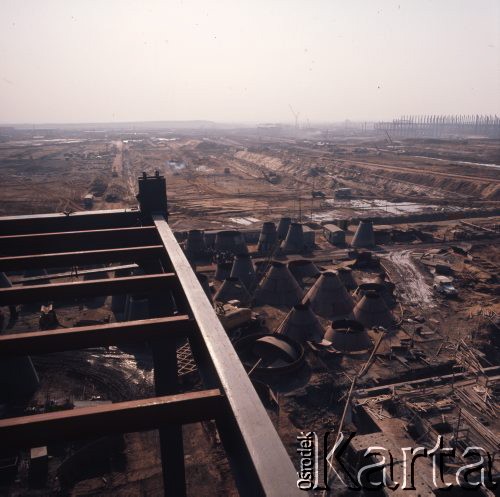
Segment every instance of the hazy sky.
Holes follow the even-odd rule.
[[[293,120],[289,105],[300,113],[300,122],[393,118],[406,114],[500,113],[500,0],[215,0],[158,1],[146,0],[0,0],[0,122],[36,123],[207,119],[218,121],[276,122]]]

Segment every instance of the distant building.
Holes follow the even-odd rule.
[[[334,224],[327,224],[323,226],[323,233],[326,240],[332,244],[338,245],[345,244],[345,231],[341,229],[341,228]]]

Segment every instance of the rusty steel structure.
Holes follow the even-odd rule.
[[[230,464],[239,494],[247,496],[290,496],[303,494],[296,487],[296,472],[287,452],[215,312],[169,226],[165,179],[158,175],[150,177],[145,175],[139,179],[139,209],[133,209],[6,217],[0,218],[0,272],[114,262],[138,264],[145,275],[5,288],[0,289],[0,306],[44,302],[64,297],[77,299],[90,296],[121,295],[137,292],[149,296],[150,319],[71,328],[0,335],[0,358],[33,355],[128,343],[149,343],[153,354],[155,397],[63,411],[0,419],[0,439],[2,447],[20,449],[105,435],[159,429],[165,495],[184,496],[186,488],[182,426],[189,423],[214,420]],[[204,386],[200,391],[181,391],[176,351],[187,339]]]
[[[374,124],[374,130],[388,133],[393,137],[402,138],[413,137],[438,138],[457,135],[460,136],[484,136],[496,139],[500,137],[500,117],[491,115],[425,115],[420,116],[406,116],[387,122],[379,122]]]

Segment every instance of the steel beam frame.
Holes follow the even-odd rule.
[[[0,256],[12,255],[16,256],[49,253],[57,246],[58,252],[67,252],[84,250],[96,250],[131,247],[143,245],[153,245],[159,243],[156,231],[151,225],[141,227],[129,227],[121,228],[44,233],[0,236]]]
[[[0,289],[0,306],[107,295],[143,294],[149,297],[152,319],[0,336],[0,358],[45,353],[132,342],[149,342],[153,352],[156,398],[33,416],[0,420],[0,439],[2,447],[31,447],[61,441],[158,428],[160,435],[165,495],[185,495],[184,463],[182,425],[202,420],[215,420],[240,494],[246,496],[292,497],[302,495],[296,486],[297,474],[284,447],[228,337],[168,224],[164,214],[116,211],[0,218],[0,271],[17,271],[30,268],[62,267],[99,262],[137,262],[147,275],[67,283],[48,284]],[[200,392],[180,394],[176,360],[176,345],[181,338],[188,338],[206,389]]]
[[[216,418],[224,409],[224,400],[219,390],[212,389],[202,391],[137,400],[75,409],[0,420],[0,439],[2,443],[2,449],[41,446],[66,440],[85,439],[107,435],[149,430],[175,423],[190,423]]]
[[[96,250],[52,253],[34,254],[15,256],[0,257],[0,271],[4,272],[30,269],[45,268],[57,268],[100,263],[121,262],[119,263],[134,262],[155,258],[161,258],[164,253],[163,245],[150,245],[146,246],[138,246],[127,248],[120,248]]]
[[[197,323],[186,315],[177,316],[112,323],[100,325],[78,327],[0,335],[0,358],[16,356],[36,355],[95,347],[101,347],[129,343],[141,343],[167,337],[172,340],[190,337],[197,331]]]
[[[66,300],[88,297],[134,293],[152,294],[180,287],[178,281],[174,273],[164,273],[160,274],[84,281],[26,286],[4,288],[0,288],[0,306],[11,305],[16,305],[37,302],[49,302],[55,300]]]

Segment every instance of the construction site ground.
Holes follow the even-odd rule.
[[[229,229],[260,230],[264,221],[278,221],[284,214],[304,223],[315,231],[315,248],[311,253],[281,256],[283,262],[299,258],[312,259],[320,269],[334,269],[353,260],[349,245],[359,219],[372,217],[401,235],[400,239],[378,244],[372,251],[380,260],[380,267],[354,268],[356,283],[372,281],[383,270],[396,287],[397,304],[393,311],[400,324],[397,332],[370,331],[374,343],[382,340],[368,371],[357,380],[358,391],[462,372],[472,387],[483,386],[485,374],[477,369],[500,368],[500,342],[492,325],[500,311],[498,272],[500,264],[500,141],[480,139],[460,140],[409,140],[395,144],[376,137],[322,141],[289,139],[245,133],[221,133],[203,136],[199,132],[189,135],[152,133],[139,139],[115,135],[102,139],[74,137],[55,140],[25,139],[0,143],[0,216],[84,210],[83,199],[88,193],[94,196],[92,209],[136,208],[136,179],[141,173],[158,171],[166,176],[171,227],[176,231]],[[154,395],[152,362],[148,348],[110,348],[32,357],[42,383],[35,396],[16,407],[20,410],[69,401],[117,401]],[[293,379],[284,377],[269,382],[277,397],[277,405],[268,411],[293,460],[297,461],[297,435],[302,431],[335,431],[342,415],[350,382],[366,365],[371,353],[351,355],[317,353],[307,348],[305,365]],[[52,494],[87,496],[108,495],[137,496],[162,494],[161,465],[156,432],[124,435],[124,460],[107,470],[74,482],[64,489],[55,474],[61,461],[80,446],[73,446],[51,461],[49,487]],[[185,426],[184,432],[189,495],[237,495],[229,466],[212,423]],[[73,326],[82,320],[101,322],[116,320],[109,297],[105,300],[53,303],[61,326]],[[7,324],[4,334],[38,329],[38,306],[22,306],[18,319]],[[446,299],[432,288],[437,264],[451,268],[458,296]],[[348,219],[346,246],[334,246],[324,238],[321,222]],[[266,320],[260,331],[274,332],[289,310],[263,306],[251,309]],[[27,488],[23,477],[8,487],[0,487],[0,495],[43,495]],[[411,339],[416,358],[409,362],[393,351]],[[391,421],[378,407],[371,416],[384,432]],[[196,269],[208,275],[215,290],[219,284],[213,280],[215,265],[208,261]],[[498,441],[498,419],[492,414],[484,415]],[[351,188],[352,198],[337,199],[334,192],[339,188]],[[251,243],[248,248],[256,261],[266,261]],[[196,373],[185,380],[192,386],[199,383]],[[13,274],[12,281],[22,281],[23,274]],[[19,474],[26,476],[27,468],[23,466]],[[57,281],[76,281],[73,276]]]

